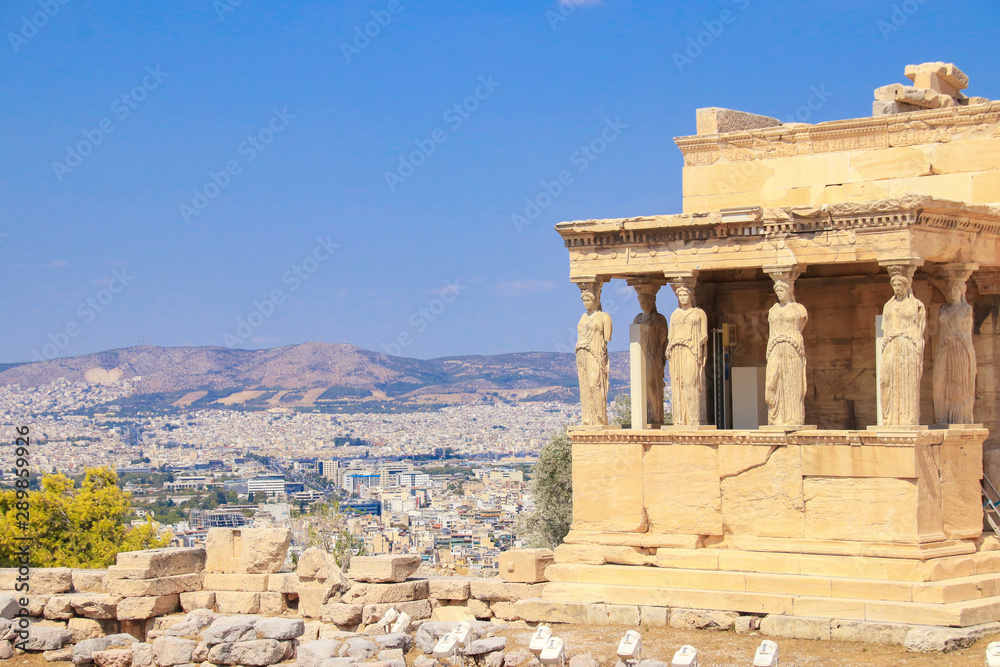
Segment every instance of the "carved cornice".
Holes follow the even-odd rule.
[[[777,446],[794,445],[854,446],[867,445],[872,446],[909,447],[929,445],[976,445],[981,443],[989,432],[978,424],[946,429],[936,429],[894,430],[890,427],[882,427],[865,430],[804,430],[785,433],[781,431],[753,430],[676,429],[668,428],[657,430],[582,430],[570,433],[572,444],[591,445],[669,445],[673,444],[710,446],[729,445]]]
[[[649,248],[679,242],[723,241],[731,245],[756,245],[759,250],[765,242],[780,243],[797,235],[850,234],[852,243],[856,235],[915,230],[978,233],[1000,236],[1000,207],[974,206],[916,195],[901,198],[872,201],[854,204],[835,204],[819,209],[809,207],[764,209],[760,220],[726,222],[723,211],[620,219],[565,222],[555,226],[568,249],[579,252],[594,252],[605,249]]]

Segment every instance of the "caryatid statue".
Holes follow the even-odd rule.
[[[883,307],[882,329],[883,333],[879,388],[881,399],[882,425],[918,425],[920,420],[920,387],[923,369],[924,335],[926,324],[926,308],[912,293],[912,277],[916,267],[911,264],[888,265],[890,280],[894,295]]]
[[[635,285],[638,301],[642,312],[635,317],[633,324],[646,325],[644,352],[648,374],[646,378],[646,390],[647,416],[649,423],[662,424],[664,419],[664,375],[668,334],[667,320],[656,308],[656,296],[660,285],[653,283],[640,283]]]
[[[806,373],[806,358],[802,333],[808,317],[805,307],[795,301],[794,283],[801,271],[794,269],[769,271],[773,280],[777,302],[768,311],[769,336],[766,351],[765,398],[768,408],[768,423],[774,425],[801,425],[805,423],[804,400],[807,386]]]
[[[602,282],[598,281],[579,283],[581,291],[581,297],[586,310],[579,320],[576,354],[580,393],[583,425],[607,425],[607,400],[609,385],[609,361],[607,345],[612,335],[612,321],[610,316],[601,310],[600,295]]]
[[[694,301],[695,278],[673,279],[671,284],[678,300],[678,307],[670,316],[667,355],[669,366],[672,390],[673,425],[696,425],[700,424],[701,401],[704,385],[704,372],[708,334],[706,313],[701,309],[696,307]]]
[[[937,316],[937,336],[934,351],[933,380],[933,400],[936,424],[973,424],[973,410],[975,401],[976,371],[976,355],[972,341],[973,325],[973,308],[966,300],[967,280],[973,269],[964,267],[957,270],[949,270],[950,266],[944,270],[947,280],[944,292],[947,302],[939,308]]]

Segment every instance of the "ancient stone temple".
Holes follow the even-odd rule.
[[[873,117],[801,125],[727,109],[698,109],[696,134],[675,139],[683,158],[683,214],[564,222],[556,226],[569,253],[570,279],[581,287],[587,312],[581,320],[578,355],[585,406],[585,424],[573,429],[574,522],[564,545],[557,547],[544,598],[549,601],[692,608],[831,619],[965,626],[1000,620],[1000,552],[995,539],[983,539],[982,460],[1000,420],[997,408],[1000,296],[1000,103],[963,95],[969,80],[953,64],[929,63],[905,69],[912,83],[877,89]],[[638,291],[643,312],[616,328],[631,344],[632,427],[606,426],[608,316],[600,310],[601,287],[611,280],[625,280]],[[679,306],[658,312],[656,298],[671,287]],[[665,368],[674,423],[666,423],[662,409]]]

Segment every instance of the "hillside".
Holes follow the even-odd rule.
[[[489,392],[515,399],[577,400],[576,361],[572,354],[538,352],[447,357],[425,360],[392,356],[346,344],[308,343],[264,350],[237,350],[220,347],[168,347],[138,346],[80,356],[19,365],[0,366],[0,385],[38,386],[63,378],[73,382],[86,381],[95,382],[142,377],[136,388],[139,394],[182,394],[186,392],[209,392],[214,398],[242,391],[248,398],[237,397],[237,401],[268,398],[284,403],[286,399],[273,397],[283,390],[294,402],[324,400],[397,399],[422,402],[452,402],[470,400]],[[613,391],[628,383],[627,352],[611,353]]]

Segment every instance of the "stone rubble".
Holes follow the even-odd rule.
[[[434,645],[462,621],[471,622],[473,633],[465,654],[484,667],[538,667],[538,660],[524,649],[507,649],[506,639],[495,634],[510,627],[531,628],[526,622],[573,622],[627,627],[644,626],[726,630],[770,636],[892,642],[916,651],[947,651],[967,646],[986,633],[1000,631],[1000,623],[956,629],[895,624],[835,621],[774,615],[740,616],[734,612],[596,603],[554,604],[541,599],[546,582],[534,582],[549,554],[540,552],[510,557],[512,582],[500,579],[406,578],[417,569],[412,559],[393,556],[354,558],[349,577],[338,568],[330,555],[316,548],[305,551],[294,573],[269,572],[285,556],[275,551],[284,538],[276,533],[256,536],[244,528],[238,541],[232,529],[211,529],[213,549],[161,549],[120,554],[117,563],[106,571],[58,569],[34,571],[31,577],[45,593],[27,595],[31,634],[24,647],[51,660],[64,660],[88,667],[155,667],[233,665],[261,667],[293,660],[298,667],[346,667],[359,664],[388,667],[431,667]],[[0,590],[0,612],[11,619],[0,617],[0,661],[14,658],[22,598]],[[248,560],[234,550],[239,544],[262,545],[258,557]],[[226,596],[272,596],[268,614],[250,597],[234,597],[227,605]],[[572,667],[595,667],[591,656],[575,655],[569,660]],[[74,581],[87,588],[99,580],[98,590],[76,590]],[[216,570],[241,569],[245,572],[208,571],[211,563]],[[13,579],[0,570],[0,582]]]

